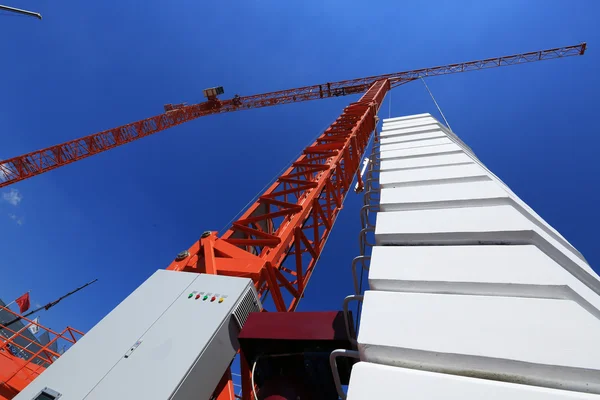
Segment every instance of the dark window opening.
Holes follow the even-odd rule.
[[[45,390],[43,390],[38,396],[33,399],[34,400],[57,400],[60,395],[56,394],[52,394]]]

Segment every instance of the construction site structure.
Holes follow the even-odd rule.
[[[29,319],[13,311],[0,301],[0,344],[0,399],[12,399],[36,378],[57,359],[61,356],[66,346],[71,346],[84,334],[70,326],[60,332],[56,332],[40,324],[35,320]],[[36,331],[37,337],[31,333],[31,331]]]
[[[363,301],[356,352],[340,352],[340,356],[351,356],[361,360],[353,367],[347,400],[395,398],[425,399],[600,399],[600,349],[596,343],[600,333],[600,278],[571,244],[524,202],[498,177],[484,165],[458,136],[427,113],[384,120],[379,142],[370,158],[373,162],[368,171],[361,237],[362,253],[355,264],[356,293],[346,300]],[[369,288],[364,294],[360,293],[357,275],[361,268],[367,268]]]
[[[221,400],[235,398],[229,366],[236,350],[240,349],[243,399],[270,399],[332,399],[338,397],[340,384],[348,381],[352,362],[341,361],[338,374],[337,355],[356,355],[357,342],[349,312],[294,313],[310,278],[346,196],[353,189],[356,176],[358,190],[367,189],[366,196],[373,196],[372,168],[364,182],[360,175],[360,167],[378,124],[377,113],[387,93],[392,87],[423,77],[584,54],[585,44],[472,62],[326,84],[222,101],[214,99],[192,106],[178,105],[162,115],[1,162],[2,187],[202,116],[222,112],[359,93],[364,93],[360,100],[347,106],[341,115],[244,212],[222,236],[208,230],[188,249],[179,253],[166,271],[157,272],[18,395],[16,399],[52,400],[145,398],[150,399],[208,398]],[[374,228],[367,226],[361,233],[361,252],[368,248],[368,235]],[[82,371],[81,365],[92,365],[92,355],[103,360]],[[116,326],[131,333],[126,337],[113,332]],[[269,313],[256,313],[268,303],[273,305]],[[365,336],[361,327],[358,344]],[[363,324],[369,319],[364,311]]]

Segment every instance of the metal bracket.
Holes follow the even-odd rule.
[[[371,256],[364,255],[360,255],[360,256],[355,257],[352,262],[352,269],[354,285],[355,293],[360,296],[359,289],[359,285],[357,273],[357,265],[359,261],[362,262],[362,268],[368,271],[370,269],[365,264],[366,261],[370,261],[371,257]]]
[[[356,349],[359,342],[351,336],[349,315],[348,306],[349,302],[354,300],[357,301],[363,301],[364,297],[363,295],[349,295],[344,299],[343,306],[343,311],[346,333],[350,341]]]
[[[345,400],[347,397],[342,388],[341,381],[338,370],[337,365],[336,359],[339,357],[348,357],[357,359],[361,359],[360,358],[359,352],[345,349],[335,349],[330,355],[329,359],[333,377],[336,388],[337,393],[341,399]]]
[[[359,234],[359,246],[361,254],[361,255],[365,255],[366,246],[372,247],[376,245],[367,241],[366,234],[369,232],[375,232],[375,229],[371,227],[367,227],[362,229]]]

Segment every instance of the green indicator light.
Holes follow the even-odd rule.
[[[208,296],[204,296],[203,298],[203,302],[204,301],[208,299]]]
[[[188,297],[189,298],[193,297],[193,293],[190,293]]]

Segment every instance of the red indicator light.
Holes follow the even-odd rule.
[[[200,294],[196,295],[195,298],[196,300],[200,298],[201,297]]]
[[[214,302],[216,298],[217,297],[213,296],[210,301],[213,302]]]

